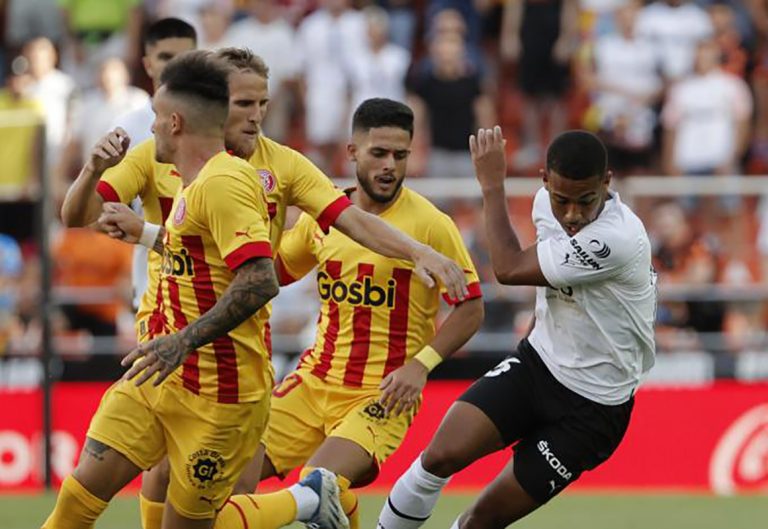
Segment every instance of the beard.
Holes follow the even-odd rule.
[[[401,189],[404,179],[397,181],[391,192],[384,194],[376,192],[373,188],[372,182],[358,171],[356,171],[357,180],[364,191],[373,201],[381,204],[385,204],[391,202]]]

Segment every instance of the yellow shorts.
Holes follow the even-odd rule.
[[[421,402],[409,411],[398,416],[387,416],[379,402],[381,392],[377,389],[358,389],[328,384],[305,370],[297,370],[287,376],[273,392],[269,422],[263,440],[267,455],[278,473],[283,476],[306,463],[327,437],[337,437],[351,440],[360,446],[373,457],[376,465],[373,476],[378,473],[378,467],[398,448],[411,424]]]
[[[192,519],[212,518],[229,496],[242,470],[255,454],[269,415],[269,397],[257,402],[234,404],[224,404],[199,397],[171,380],[156,388],[149,383],[136,387],[132,381],[114,383],[105,394],[91,422],[87,435],[113,448],[143,469],[153,467],[167,453],[171,470],[168,499],[179,514]]]

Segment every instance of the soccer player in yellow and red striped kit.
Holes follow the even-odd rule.
[[[251,184],[257,175],[250,164],[224,151],[224,127],[229,106],[228,66],[207,52],[189,52],[174,59],[165,69],[153,100],[156,161],[175,164],[183,186],[177,193],[166,224],[156,317],[151,339],[125,358],[124,365],[136,361],[124,378],[113,385],[105,394],[91,422],[82,456],[73,474],[65,479],[54,510],[43,527],[53,529],[89,529],[116,493],[144,469],[154,466],[167,454],[172,469],[163,527],[171,529],[206,529],[212,527],[216,512],[226,500],[243,468],[255,453],[268,418],[272,373],[264,337],[265,311],[258,312],[278,291],[269,239],[269,219],[263,190]],[[94,160],[100,171],[119,160],[120,137]],[[153,384],[142,384],[157,374]]]
[[[442,295],[453,308],[436,333],[435,327],[441,294],[416,280],[411,263],[374,254],[335,229],[327,233],[306,213],[283,237],[276,262],[281,284],[288,284],[317,268],[317,285],[322,304],[315,343],[302,357],[299,365],[273,392],[269,423],[263,441],[266,453],[259,477],[281,476],[303,465],[302,476],[319,466],[337,473],[341,491],[341,502],[353,528],[359,527],[356,497],[349,486],[369,484],[376,476],[380,466],[400,445],[419,407],[429,371],[464,344],[478,330],[483,318],[483,305],[476,271],[454,222],[423,197],[403,185],[413,130],[413,114],[407,106],[384,98],[364,101],[354,113],[352,140],[348,147],[350,159],[356,163],[357,187],[346,191],[353,203],[458,262],[465,271],[470,295],[462,301]],[[216,527],[273,529],[294,521],[289,514],[277,513],[265,518],[257,506],[259,496],[235,495],[220,512]],[[250,466],[243,479],[251,489],[258,479],[258,464]]]

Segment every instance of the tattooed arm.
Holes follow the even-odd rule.
[[[234,329],[277,295],[279,288],[272,259],[264,257],[248,260],[237,269],[235,278],[221,297],[211,309],[178,333],[160,337],[141,345],[126,356],[122,362],[122,366],[129,366],[139,359],[126,374],[124,378],[131,379],[141,373],[135,384],[141,385],[155,374],[159,373],[154,382],[157,386],[181,364],[189,353]]]

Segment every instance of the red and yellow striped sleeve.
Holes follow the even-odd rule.
[[[279,280],[281,285],[286,285],[299,280],[317,266],[318,260],[312,249],[312,243],[317,224],[308,214],[302,213],[295,226],[284,233],[277,256]]]
[[[269,235],[269,220],[263,188],[252,184],[256,181],[256,175],[250,180],[242,175],[233,177],[229,175],[207,177],[200,194],[203,216],[221,256],[231,270],[235,270],[249,259],[263,257],[272,258],[272,253]]]
[[[439,215],[433,222],[430,228],[428,244],[433,248],[458,264],[464,271],[470,295],[464,301],[482,296],[478,274],[458,229],[452,220],[447,215]],[[447,295],[445,287],[441,284],[441,292],[445,301],[450,304],[455,304],[460,301]]]
[[[309,160],[298,152],[292,151],[294,155],[293,169],[290,174],[292,179],[290,203],[298,207],[315,219],[320,228],[326,233],[343,211],[352,204],[348,197],[339,189],[334,186],[330,179]]]

